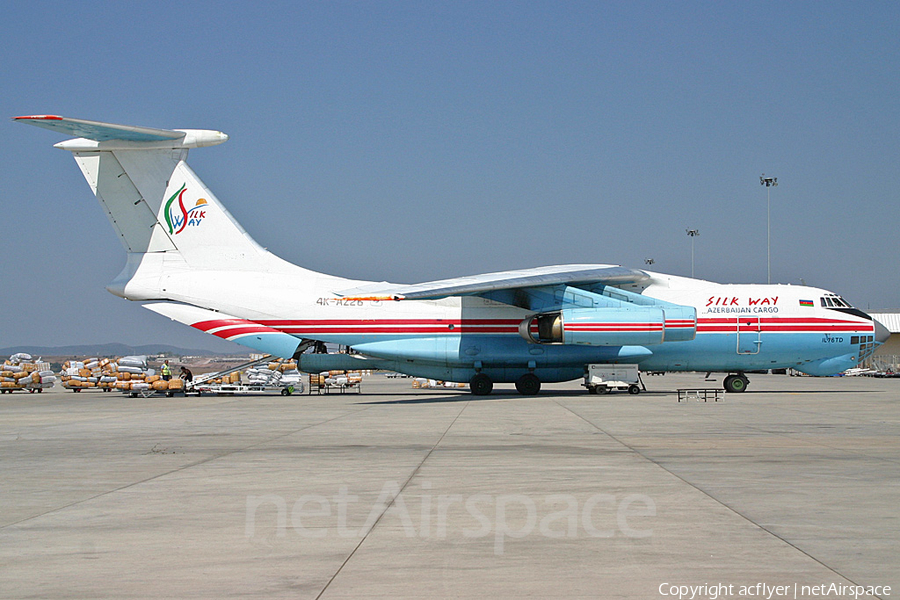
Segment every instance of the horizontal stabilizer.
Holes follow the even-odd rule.
[[[184,138],[184,132],[133,126],[120,125],[48,115],[15,117],[14,120],[73,136],[97,141],[120,140],[142,142],[164,141]]]
[[[57,147],[72,151],[84,151],[94,149],[102,150],[122,146],[118,141],[126,144],[149,145],[153,147],[192,148],[211,146],[228,141],[228,136],[220,131],[187,129],[183,130],[169,130],[107,123],[49,115],[34,115],[30,116],[14,117],[14,121],[28,124],[75,137],[80,143],[72,140],[58,144]],[[85,146],[84,140],[90,140],[99,144]]]
[[[650,278],[644,271],[611,265],[561,265],[522,270],[508,271],[456,278],[412,285],[375,284],[338,292],[337,295],[350,298],[386,300],[416,300],[437,299],[452,296],[483,294],[500,290],[519,289],[564,284],[602,283],[611,285],[640,282]]]

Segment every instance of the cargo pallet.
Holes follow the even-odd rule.
[[[142,397],[143,398],[148,398],[155,395],[164,395],[167,397],[174,397],[177,393],[183,396],[187,396],[185,388],[179,389],[157,390],[151,387],[147,389],[133,390],[120,390],[125,394],[132,398]]]
[[[40,384],[33,384],[26,384],[28,385],[6,388],[0,388],[0,393],[11,393],[15,391],[27,391],[30,393],[41,393],[44,389],[53,387],[54,383]]]
[[[358,393],[361,393],[361,378],[351,378],[345,375],[338,376],[340,379],[330,382],[328,380],[333,378],[318,374],[311,374],[309,376],[309,394],[329,394],[333,389],[342,394],[354,390]]]
[[[227,395],[240,395],[265,394],[278,391],[282,396],[289,396],[295,393],[303,394],[304,388],[302,383],[298,382],[297,384],[284,386],[280,385],[248,384],[202,384],[198,386],[193,386],[191,392],[200,395],[206,394]]]

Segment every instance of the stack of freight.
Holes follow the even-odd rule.
[[[115,365],[108,359],[89,358],[82,361],[65,361],[60,375],[64,387],[76,391],[87,388],[97,388],[108,391],[114,388],[115,380]]]
[[[236,371],[229,374],[206,381],[205,383],[222,384],[239,384],[241,381],[241,373]]]
[[[323,372],[317,375],[310,375],[310,384],[322,388],[338,388],[343,389],[356,387],[359,388],[364,374],[370,374],[370,371],[353,371],[333,370]]]
[[[33,362],[31,355],[24,353],[15,353],[0,366],[0,391],[10,393],[15,390],[43,391],[42,389],[52,387],[56,379],[48,364],[41,362]]]
[[[117,359],[104,359],[90,358],[84,361],[68,361],[63,365],[62,378],[64,387],[77,391],[86,388],[98,388],[107,391],[114,389],[125,392],[168,391],[181,391],[185,385],[182,379],[163,380],[153,369],[149,368],[145,356],[127,356]]]
[[[173,378],[169,380],[165,380],[147,365],[145,356],[126,356],[115,361],[116,377],[115,388],[125,392],[141,392],[158,391],[170,394],[184,389],[184,381],[179,378]]]
[[[248,378],[251,384],[259,384],[269,386],[280,386],[285,387],[296,385],[300,382],[300,374],[297,368],[297,362],[290,360],[275,359],[265,367],[252,368],[247,370]]]
[[[459,389],[467,387],[466,383],[447,382],[439,380],[420,378],[414,378],[412,384],[412,388],[423,389],[433,389],[442,388]]]
[[[150,390],[155,382],[159,379],[154,370],[149,368],[145,356],[126,356],[111,362],[110,372],[116,376],[115,389],[126,392],[131,391],[140,392]]]
[[[300,373],[297,369],[297,364],[294,360],[274,359],[265,366],[249,368],[243,372],[249,385],[271,387],[284,387],[295,386],[300,383]],[[220,384],[239,384],[242,380],[241,373],[236,372],[214,379],[209,383]]]

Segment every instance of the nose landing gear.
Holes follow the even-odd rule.
[[[748,378],[742,373],[735,375],[726,376],[723,382],[723,386],[727,393],[735,393],[744,392],[749,384]]]

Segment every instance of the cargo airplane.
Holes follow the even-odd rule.
[[[281,259],[254,242],[186,163],[188,150],[223,143],[229,136],[210,130],[165,130],[40,115],[13,119],[75,137],[54,146],[71,152],[128,254],[125,267],[106,289],[120,297],[145,303],[146,308],[197,329],[272,355],[297,358],[301,370],[387,369],[422,377],[469,383],[472,394],[489,395],[495,383],[514,383],[520,394],[538,394],[542,383],[581,378],[587,363],[637,363],[643,370],[723,372],[727,391],[744,392],[749,382],[744,372],[788,367],[812,375],[831,375],[854,367],[887,338],[888,330],[832,292],[811,287],[787,285],[727,285],[605,264],[562,265],[493,273],[409,285],[350,280],[311,271]],[[318,342],[346,345],[352,352],[336,354],[306,352]]]

